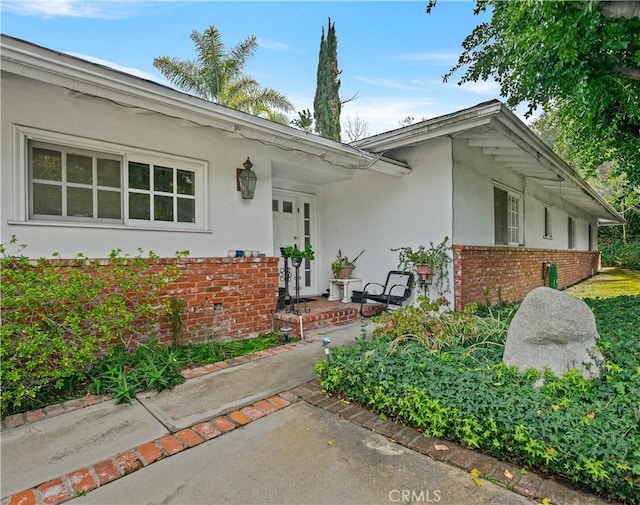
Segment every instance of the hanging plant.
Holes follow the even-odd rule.
[[[399,261],[397,269],[406,272],[413,272],[418,276],[422,271],[420,265],[426,265],[431,268],[435,286],[439,294],[442,294],[450,289],[449,280],[449,266],[452,261],[452,255],[449,255],[453,247],[446,245],[449,239],[445,236],[443,240],[436,245],[431,241],[429,247],[420,244],[416,249],[408,246],[390,249],[398,254]]]

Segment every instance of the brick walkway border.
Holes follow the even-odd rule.
[[[88,395],[82,398],[70,400],[65,402],[30,411],[7,416],[2,422],[1,426],[2,430],[14,428],[27,424],[56,416],[113,399],[108,395]],[[221,370],[285,352],[317,341],[317,336],[310,335],[306,339],[295,342],[285,344],[246,355],[199,367],[183,370],[182,374],[185,379],[198,377]]]
[[[2,501],[2,505],[56,505],[86,493],[168,457],[211,440],[296,403],[301,399],[308,403],[381,435],[394,442],[439,461],[444,462],[486,478],[528,498],[542,501],[546,498],[556,505],[611,505],[611,503],[577,489],[569,484],[549,478],[541,477],[533,472],[524,472],[521,468],[465,448],[447,440],[425,436],[415,429],[389,420],[384,420],[369,410],[356,404],[348,403],[324,393],[317,379],[305,384],[222,415],[143,444],[92,465],[76,470],[10,496]]]
[[[168,457],[201,444],[282,409],[299,401],[298,397],[288,392],[283,392],[226,414],[161,437],[89,466],[81,468],[10,496],[2,501],[2,505],[56,505],[86,493]]]
[[[292,394],[310,404],[323,409],[362,427],[384,436],[389,440],[439,461],[444,462],[499,484],[512,491],[531,499],[542,501],[546,498],[555,505],[623,505],[618,503],[605,500],[587,492],[578,489],[569,482],[541,476],[532,471],[501,461],[494,457],[468,449],[448,440],[427,436],[415,429],[390,420],[382,420],[378,415],[359,405],[346,402],[324,393],[318,379],[289,390]]]

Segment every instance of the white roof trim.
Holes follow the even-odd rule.
[[[434,138],[445,137],[465,138],[469,146],[480,148],[483,155],[490,156],[499,164],[525,177],[535,178],[541,186],[598,219],[600,225],[625,224],[625,219],[564,161],[557,155],[513,113],[501,101],[493,100],[461,111],[428,120],[403,128],[364,139],[355,143],[359,147],[376,152],[387,152],[393,149],[415,145]]]
[[[1,35],[2,70],[65,87],[72,93],[122,101],[132,106],[137,106],[220,129],[235,135],[276,147],[297,148],[301,151],[321,159],[328,163],[348,169],[366,169],[391,175],[398,176],[412,172],[406,163],[390,159],[349,145],[343,144],[284,125],[225,107],[175,90],[166,86],[101,65],[55,51],[12,37]]]

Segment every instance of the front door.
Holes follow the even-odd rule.
[[[280,247],[295,245],[302,249],[309,243],[313,245],[316,251],[315,234],[315,196],[281,190],[273,190],[272,210],[273,218],[273,228],[274,254],[279,255]],[[299,273],[300,295],[307,296],[317,294],[315,261],[304,260],[300,268]],[[296,284],[295,271],[289,262],[290,271],[289,294],[295,297],[295,288]],[[280,275],[279,287],[285,287],[284,275]],[[283,272],[284,260],[280,259],[280,272]]]

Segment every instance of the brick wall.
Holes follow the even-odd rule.
[[[151,271],[160,272],[168,265],[175,265],[180,273],[177,280],[159,292],[161,315],[153,333],[161,344],[173,343],[172,325],[164,304],[171,298],[176,297],[182,301],[182,321],[183,325],[181,337],[184,342],[196,343],[215,335],[218,341],[237,340],[251,337],[257,334],[270,332],[272,328],[272,312],[276,310],[278,291],[278,257],[251,258],[162,258],[149,267]],[[94,275],[109,275],[110,260],[99,260],[98,265],[88,267]],[[77,261],[56,259],[48,261],[62,269],[87,268],[79,265]],[[140,342],[133,340],[129,346],[133,346]]]
[[[191,258],[176,260],[166,259],[162,261],[176,261],[180,272],[179,280],[164,290],[163,296],[178,296],[183,302],[183,338],[190,342],[199,342],[215,333],[220,340],[236,340],[271,331],[272,320],[271,315],[277,306],[278,286],[278,258],[272,257],[263,258]],[[166,318],[161,322],[158,332],[161,342],[170,342],[172,333],[170,321]]]
[[[600,254],[596,251],[577,251],[544,249],[455,245],[454,272],[455,294],[455,310],[461,310],[466,304],[476,302],[483,304],[487,302],[484,290],[488,290],[489,303],[520,301],[532,289],[545,285],[543,278],[543,262],[557,263],[558,271],[558,288],[563,289],[598,272],[600,265]]]

